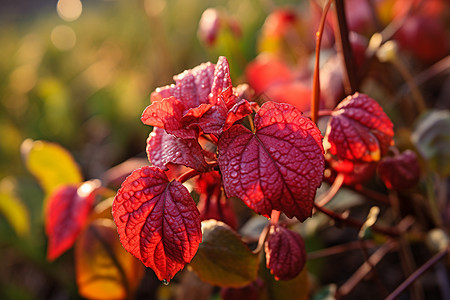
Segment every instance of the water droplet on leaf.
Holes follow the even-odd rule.
[[[166,279],[163,279],[161,282],[165,285],[167,286],[169,283]]]

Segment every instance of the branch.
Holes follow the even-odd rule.
[[[436,263],[448,254],[449,252],[450,247],[447,247],[436,254],[412,274],[401,284],[384,300],[392,300],[399,296],[400,294],[404,292],[404,290],[422,275],[430,268]]]

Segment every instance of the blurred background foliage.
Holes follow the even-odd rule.
[[[324,1],[292,0],[92,0],[88,1],[70,0],[48,1],[0,0],[0,258],[0,299],[79,299],[74,272],[73,249],[53,263],[46,261],[47,239],[44,232],[44,217],[43,204],[47,195],[27,169],[21,154],[31,140],[44,140],[54,142],[67,149],[80,167],[85,180],[102,177],[106,170],[132,157],[145,157],[145,141],[151,129],[140,121],[140,115],[149,102],[150,93],[157,87],[172,83],[172,76],[206,61],[216,62],[219,55],[228,56],[234,87],[246,81],[266,96],[291,98],[307,110],[309,105],[315,33]],[[378,100],[396,126],[396,145],[402,150],[411,148],[421,153],[423,166],[422,183],[419,193],[413,193],[423,202],[425,191],[442,199],[442,218],[448,227],[450,208],[448,204],[449,144],[448,126],[450,118],[449,35],[450,29],[448,3],[438,0],[381,0],[371,1],[347,0],[349,28],[358,33],[361,39],[360,56],[366,68],[360,90]],[[367,57],[369,40],[394,20],[396,13],[402,16],[413,1],[418,16],[429,21],[421,24],[416,37],[417,24],[411,21],[408,28],[413,31],[408,38],[396,37],[402,49],[397,52],[402,61],[400,67],[387,58]],[[326,25],[321,56],[322,108],[332,109],[344,93],[342,85],[342,66],[338,63],[331,21]],[[418,83],[428,108],[436,109],[421,119],[411,100],[411,91],[399,69],[409,69]],[[217,8],[211,14],[217,13],[226,28],[220,28],[220,34],[199,31],[202,15],[209,8]],[[307,241],[307,247],[320,249],[323,245],[321,239],[334,243],[338,237],[334,226],[329,226],[331,233],[314,236]],[[322,281],[334,282],[343,270],[336,268],[323,273]],[[343,190],[340,205],[347,209],[357,202]],[[370,23],[372,11],[360,3],[375,3],[379,24]],[[170,298],[169,287],[160,285],[157,296],[161,299]],[[142,285],[154,290],[159,283],[146,276]],[[309,262],[309,269],[321,269],[322,261]],[[370,182],[376,189],[386,192],[380,181]],[[430,6],[435,10],[417,9],[419,2]],[[319,215],[310,223],[327,223]],[[398,261],[393,261],[391,271],[398,271]],[[423,231],[433,228],[426,219]],[[346,255],[352,264],[356,264],[352,255]],[[415,47],[411,40],[427,47]],[[444,25],[438,31],[434,22]],[[287,6],[294,10],[275,10]],[[68,164],[61,163],[69,174]],[[432,32],[445,32],[434,37]],[[264,51],[277,56],[264,56]]]

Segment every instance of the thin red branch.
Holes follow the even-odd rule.
[[[320,95],[320,78],[319,73],[320,65],[319,67],[320,57],[320,51],[322,38],[326,19],[327,14],[331,4],[333,0],[328,0],[323,10],[320,22],[318,31],[316,33],[316,40],[315,59],[315,63],[313,81],[313,89],[311,101],[311,120],[315,123],[317,123]]]

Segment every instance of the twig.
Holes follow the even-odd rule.
[[[313,89],[311,103],[311,118],[314,123],[317,123],[320,95],[320,78],[319,74],[320,70],[320,51],[322,38],[326,19],[327,14],[330,6],[331,6],[332,0],[328,0],[323,10],[320,22],[318,31],[316,33],[316,40],[315,59],[315,63],[313,79]]]
[[[348,32],[348,28],[346,19],[345,10],[344,0],[335,0],[335,9],[336,13],[337,25],[335,32],[336,39],[336,43],[338,50],[342,58],[343,63],[345,71],[344,74],[344,88],[347,95],[355,93],[358,89],[358,83],[356,73],[356,65],[355,61],[349,40]]]
[[[353,227],[360,228],[365,223],[361,221],[356,219],[344,216],[343,215],[317,205],[318,204],[314,204],[314,207],[318,210],[327,215],[336,221],[341,222],[345,224]],[[397,228],[382,227],[374,225],[373,224],[372,229],[372,230],[383,234],[389,236],[393,237],[397,237],[401,234]]]
[[[317,201],[317,205],[324,207],[322,206],[324,206],[332,200],[339,190],[342,185],[344,181],[344,175],[341,173],[339,173],[336,177],[333,183],[330,188],[327,192],[325,196],[324,195],[321,199]]]
[[[354,241],[343,244],[338,245],[308,253],[307,256],[307,261],[311,260],[318,259],[338,254],[349,251],[357,250],[361,248],[361,247],[368,248],[373,248],[376,244],[372,241],[369,240],[365,241]]]
[[[422,275],[430,268],[449,253],[449,247],[447,247],[436,254],[431,258],[412,274],[401,284],[384,300],[392,300],[394,299],[404,292],[406,288],[410,285]]]
[[[364,262],[356,272],[338,289],[337,294],[340,296],[344,296],[351,292],[356,285],[371,271],[373,266],[377,265],[385,255],[395,248],[396,244],[393,240],[383,245],[374,253],[369,257],[368,261]]]

